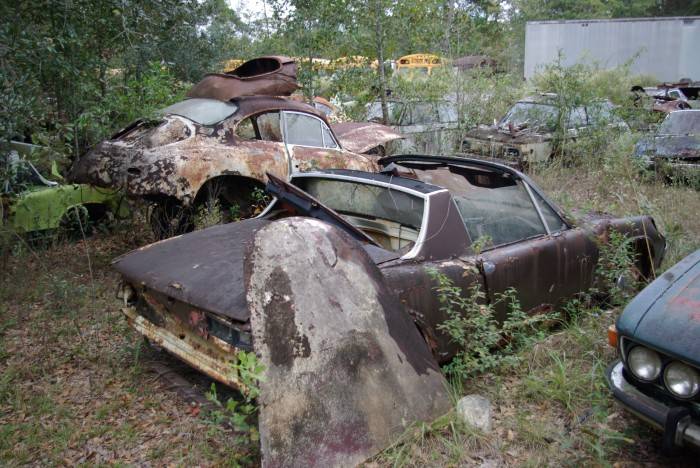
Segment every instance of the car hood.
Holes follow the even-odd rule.
[[[657,136],[654,140],[654,152],[656,156],[668,158],[695,159],[700,158],[700,135],[669,135],[667,136]]]
[[[395,131],[390,127],[378,123],[370,122],[345,122],[332,125],[332,129],[340,141],[343,148],[353,152],[362,154],[378,146],[385,144],[390,141],[403,138],[403,136]]]
[[[540,142],[551,139],[551,135],[544,133],[538,133],[532,129],[523,129],[512,133],[505,131],[501,131],[496,127],[493,126],[485,128],[476,128],[466,133],[465,139],[472,139],[486,141],[491,141],[504,144],[523,144]]]
[[[244,274],[245,257],[256,233],[271,221],[260,219],[250,219],[242,221],[213,227],[151,244],[126,254],[114,260],[113,267],[131,283],[157,291],[182,302],[210,312],[242,322],[249,320],[249,313],[246,301]]]
[[[667,271],[648,286],[630,302],[617,322],[617,327],[620,334],[696,365],[700,365],[700,301],[700,249],[684,259]]]

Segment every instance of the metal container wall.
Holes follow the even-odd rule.
[[[539,68],[556,60],[560,49],[564,56],[563,64],[568,66],[581,62],[597,62],[602,68],[611,68],[623,64],[638,55],[632,66],[632,73],[651,75],[662,81],[674,82],[682,78],[700,79],[700,53],[697,48],[700,43],[700,16],[683,17],[589,20],[535,21],[526,23],[526,33],[524,75],[527,79],[531,78]]]

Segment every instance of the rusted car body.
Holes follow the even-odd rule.
[[[362,154],[383,156],[387,155],[387,148],[390,147],[390,143],[405,137],[401,134],[396,132],[392,128],[378,123],[370,122],[340,122],[342,123],[332,124],[332,128],[345,149]]]
[[[635,250],[638,271],[647,276],[661,263],[666,243],[649,216],[621,219],[604,216],[590,217],[580,224],[568,220],[525,175],[505,166],[483,161],[458,158],[397,156],[382,159],[385,170],[381,175],[343,169],[295,174],[290,184],[271,175],[267,189],[276,200],[257,218],[211,228],[152,244],[116,259],[113,267],[123,275],[124,314],[135,329],[191,365],[227,385],[240,385],[231,364],[236,349],[253,350],[272,368],[275,384],[261,404],[277,408],[279,414],[264,413],[263,456],[288,463],[316,456],[329,462],[346,453],[336,441],[345,420],[369,429],[373,442],[351,450],[354,462],[371,455],[390,439],[386,432],[396,394],[412,409],[388,433],[393,438],[410,422],[438,416],[446,406],[441,381],[433,373],[439,363],[448,362],[458,350],[440,326],[447,318],[433,289],[436,285],[432,271],[437,271],[465,291],[477,283],[485,290],[489,302],[509,288],[515,288],[523,308],[533,312],[550,309],[593,286],[600,242],[605,242],[611,230],[626,234]],[[305,404],[347,408],[332,414],[341,429],[324,431],[323,411],[312,411],[314,418],[305,418],[305,427],[284,440],[303,441],[302,448],[285,443],[282,451],[292,458],[279,458],[268,443],[286,433],[280,418],[291,421],[278,403],[285,384],[307,394],[326,395],[330,401]],[[338,386],[351,388],[356,377],[363,392],[376,388],[370,407],[355,399],[345,400]],[[384,350],[397,346],[402,349],[400,362],[411,362],[409,368],[392,365]],[[387,379],[387,372],[397,372],[389,393],[376,379]],[[417,396],[409,382],[429,391]],[[497,308],[498,319],[505,318],[506,308]],[[334,369],[342,361],[344,372],[337,376]],[[378,332],[370,339],[358,329]],[[351,354],[343,344],[355,343]],[[316,433],[313,440],[301,436]],[[336,330],[324,338],[325,330]],[[372,426],[372,418],[383,423]]]
[[[656,170],[660,175],[677,180],[683,180],[695,183],[700,187],[700,148],[700,109],[676,111],[669,113],[653,135],[642,139],[636,144],[634,155],[648,169]]]
[[[495,126],[481,126],[466,133],[462,141],[460,152],[469,156],[495,160],[521,168],[534,164],[548,162],[554,153],[555,134],[560,118],[556,95],[550,94],[542,94],[518,101]],[[608,101],[599,101],[586,106],[582,106],[571,109],[563,121],[566,128],[565,138],[569,139],[585,137],[587,131],[593,128],[604,126],[618,129],[622,131],[629,131],[627,124],[614,114],[612,104]]]
[[[175,233],[191,230],[191,213],[203,206],[217,202],[224,211],[233,211],[244,217],[251,215],[255,209],[254,188],[263,189],[267,172],[287,179],[293,173],[325,168],[344,168],[369,171],[376,170],[376,158],[347,151],[331,129],[324,114],[308,104],[286,97],[260,95],[266,93],[290,93],[296,86],[294,62],[283,58],[267,57],[246,62],[231,73],[208,75],[189,92],[190,98],[163,109],[154,120],[138,120],[101,143],[73,164],[70,177],[73,181],[124,189],[127,195],[150,202],[155,206],[151,221],[156,232],[161,227]],[[377,136],[371,128],[366,136],[371,140]]]
[[[385,145],[387,155],[396,154],[451,154],[458,148],[461,134],[456,103],[447,99],[431,101],[421,101],[392,99],[387,102],[388,110],[388,120],[386,124],[405,138],[397,139]],[[383,121],[381,101],[374,101],[367,105],[366,121],[379,123]]]
[[[231,71],[223,73],[208,74],[188,92],[187,97],[192,98],[207,98],[228,101],[236,97],[258,95],[281,96],[287,96],[299,88],[296,78],[296,64],[293,59],[281,56],[266,56],[247,61]]]
[[[606,372],[607,382],[614,396],[623,406],[649,424],[662,431],[664,448],[671,450],[679,446],[690,445],[700,449],[700,249],[684,259],[660,276],[631,301],[620,316],[613,331],[615,338],[611,344],[616,345],[620,359],[612,363]]]

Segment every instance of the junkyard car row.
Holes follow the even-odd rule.
[[[118,293],[129,325],[152,342],[221,383],[240,389],[240,377],[233,367],[239,351],[254,352],[266,369],[259,398],[262,461],[269,465],[354,465],[381,451],[415,421],[430,421],[450,410],[446,381],[439,369],[460,351],[441,326],[448,318],[435,293],[435,274],[446,277],[464,293],[478,285],[502,322],[508,309],[495,298],[513,289],[523,310],[531,314],[552,310],[601,284],[596,274],[602,250],[613,236],[623,235],[635,261],[628,275],[652,280],[666,253],[666,240],[650,216],[619,218],[597,213],[571,219],[520,169],[549,160],[554,150],[554,121],[566,121],[567,138],[583,138],[598,125],[629,131],[607,100],[560,114],[552,94],[519,100],[495,127],[475,129],[456,139],[457,109],[449,103],[390,102],[391,127],[374,122],[348,122],[331,125],[324,110],[289,96],[297,89],[295,61],[274,55],[245,62],[230,72],[207,75],[189,91],[188,98],[124,128],[76,161],[71,169],[72,187],[80,201],[64,200],[63,205],[102,203],[119,213],[116,193],[151,205],[151,226],[161,240],[116,258],[113,264],[123,280]],[[612,332],[621,357],[608,371],[608,380],[615,397],[639,416],[663,429],[666,445],[699,444],[700,364],[696,340],[700,255],[696,253],[657,279],[630,304]],[[639,143],[635,155],[657,167],[663,158],[676,169],[696,169],[698,109],[670,112],[654,137]],[[422,149],[434,153],[459,151],[460,157],[433,155],[388,155],[396,148],[416,145],[416,133],[429,133]],[[194,214],[215,205],[222,212],[222,224],[194,231]],[[30,165],[25,168],[34,184],[57,189]],[[26,193],[10,212],[15,216],[33,195]],[[370,120],[380,118],[380,103],[369,105]]]
[[[384,169],[380,174],[346,170],[331,170],[294,174],[291,185],[269,174],[268,193],[276,199],[258,218],[199,231],[149,245],[115,260],[115,267],[126,279],[121,295],[128,302],[124,311],[134,329],[222,383],[238,385],[231,364],[236,349],[255,350],[283,388],[296,389],[298,381],[323,379],[323,384],[309,383],[298,394],[322,392],[323,399],[313,402],[314,416],[342,407],[332,428],[316,431],[316,426],[327,421],[306,417],[308,432],[290,439],[288,424],[290,411],[301,417],[305,410],[273,411],[280,396],[268,385],[263,385],[261,423],[263,456],[289,465],[316,458],[335,464],[350,460],[357,462],[372,455],[413,421],[437,418],[446,407],[443,380],[434,376],[416,383],[415,367],[396,367],[374,342],[406,344],[430,370],[451,359],[458,350],[438,325],[447,319],[434,292],[430,271],[439,271],[465,291],[476,282],[488,293],[488,301],[513,286],[525,311],[548,310],[592,286],[601,241],[613,230],[629,236],[639,261],[636,270],[647,275],[660,264],[666,244],[650,217],[619,219],[591,217],[579,224],[568,220],[525,175],[503,165],[461,158],[396,156],[379,160]],[[348,387],[361,394],[379,385],[380,378],[370,373],[353,381],[333,371],[345,341],[364,344],[353,351],[361,353],[354,365],[382,369],[381,376],[394,371],[392,392],[374,395],[371,416],[365,404],[342,401],[346,394],[332,389]],[[336,441],[350,424],[379,428],[380,433],[365,428],[374,442],[359,447],[337,446]],[[373,331],[370,343],[360,339],[367,319],[373,312],[390,322]],[[401,425],[394,421],[396,392],[407,399]],[[365,284],[361,297],[347,294],[351,284]],[[324,329],[346,331],[333,339],[322,335]],[[324,284],[323,288],[308,288],[309,277]],[[409,385],[419,385],[425,392],[418,396]],[[363,305],[367,297],[377,299],[374,307]],[[484,245],[479,254],[475,251],[476,241]],[[402,361],[412,362],[412,356],[402,354]],[[290,250],[284,243],[301,244]],[[372,427],[368,419],[383,422]],[[264,271],[260,282],[251,281]],[[501,321],[507,311],[498,310]]]
[[[603,126],[616,128],[622,131],[629,131],[627,124],[614,114],[612,104],[608,101],[600,101],[588,106],[575,107],[567,115],[561,116],[556,103],[556,95],[544,94],[518,101],[495,126],[476,129],[467,133],[462,143],[462,152],[499,160],[520,167],[526,167],[530,165],[549,161],[554,151],[554,130],[562,119],[567,130],[567,138],[585,138],[588,131]]]

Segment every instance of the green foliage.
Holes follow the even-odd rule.
[[[0,25],[0,105],[3,115],[0,125],[0,140],[33,138],[34,142],[47,143],[61,155],[75,157],[109,133],[155,107],[161,107],[183,87],[179,83],[198,79],[206,72],[218,66],[239,39],[235,33],[239,25],[235,15],[223,0],[172,0],[139,2],[110,0],[103,2],[88,0],[32,0],[21,2],[1,2],[0,13],[3,18],[12,18]],[[163,71],[155,71],[159,65]]]
[[[213,382],[206,398],[220,408],[209,415],[209,419],[216,424],[228,424],[236,431],[249,433],[251,440],[257,440],[257,427],[250,422],[257,410],[255,400],[260,394],[259,382],[264,382],[264,375],[265,367],[257,361],[257,356],[252,352],[241,351],[237,352],[235,361],[231,366],[234,375],[240,382],[240,393],[243,398],[241,402],[230,397],[224,405],[217,396],[216,386]]]
[[[489,302],[479,283],[474,283],[466,293],[446,276],[432,269],[430,275],[437,284],[435,290],[441,305],[441,309],[449,318],[439,325],[438,329],[448,334],[452,342],[458,345],[460,350],[450,363],[443,367],[447,373],[460,382],[475,375],[502,365],[512,365],[518,362],[517,352],[541,334],[544,324],[556,318],[554,314],[542,314],[530,316],[522,310],[516,291],[512,288],[499,295],[494,302]],[[496,318],[496,308],[497,304],[504,304],[507,312],[504,320],[500,323]]]
[[[216,427],[228,425],[235,433],[235,441],[237,448],[233,459],[234,465],[251,465],[257,454],[257,444],[259,440],[259,435],[256,418],[258,406],[255,402],[260,393],[259,383],[264,381],[264,375],[265,367],[257,360],[257,356],[252,352],[241,351],[237,352],[235,362],[231,365],[234,375],[240,383],[241,400],[230,398],[223,404],[220,400],[217,393],[216,385],[212,383],[209,391],[206,395],[207,399],[218,408],[206,414],[207,420]]]
[[[595,273],[600,281],[599,288],[606,294],[608,302],[615,307],[627,302],[639,288],[640,274],[635,265],[635,259],[631,242],[628,237],[618,232],[610,230],[607,241],[599,241],[599,257]]]

